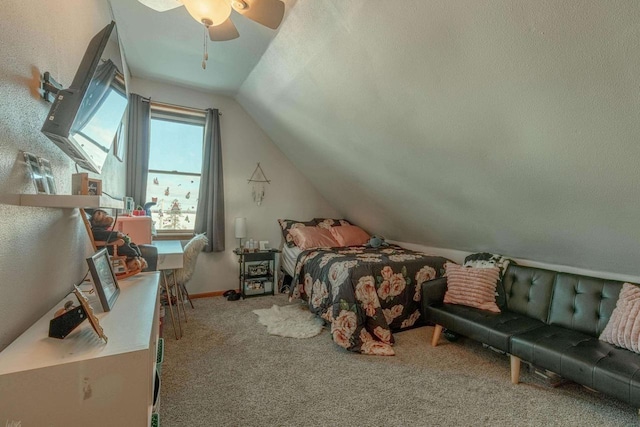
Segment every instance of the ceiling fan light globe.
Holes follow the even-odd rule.
[[[208,25],[216,26],[224,22],[231,15],[231,6],[226,0],[183,0],[183,4],[191,16],[199,23],[208,22],[206,23],[212,22]]]

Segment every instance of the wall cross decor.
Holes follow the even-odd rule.
[[[254,202],[259,206],[260,206],[264,198],[265,192],[265,183],[270,184],[270,180],[266,176],[260,165],[259,161],[256,167],[250,178],[248,179],[248,183],[252,183],[252,194]]]

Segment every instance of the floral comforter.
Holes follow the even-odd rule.
[[[335,343],[351,351],[377,355],[394,355],[392,330],[399,330],[413,326],[420,316],[421,283],[439,277],[444,273],[445,258],[427,255],[393,245],[380,248],[354,247],[306,250],[299,255],[289,299],[303,298],[308,301],[309,309],[331,324],[331,333]]]

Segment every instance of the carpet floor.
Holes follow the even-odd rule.
[[[182,339],[175,340],[169,316],[164,317],[165,359],[162,370],[160,417],[162,426],[544,426],[617,426],[638,425],[640,419],[635,408],[574,384],[553,388],[523,368],[520,385],[510,383],[509,359],[467,339],[452,343],[444,340],[435,349],[429,345],[433,327],[423,327],[395,334],[395,357],[367,356],[348,352],[334,345],[327,330],[312,338],[296,339],[269,335],[251,310],[287,304],[286,296],[276,295],[232,302],[220,297],[194,300],[195,310],[187,308],[188,322]]]

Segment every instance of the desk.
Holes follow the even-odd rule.
[[[183,267],[183,248],[181,242],[177,240],[161,240],[159,241],[153,241],[152,245],[156,247],[158,251],[158,260],[157,269],[162,271],[163,284],[167,297],[168,302],[170,309],[170,313],[176,339],[179,339],[182,335],[182,331],[180,319],[180,306],[182,310],[186,323],[186,312],[184,306],[183,298],[181,294],[180,288],[177,284],[175,274],[175,270]],[[176,326],[170,289],[166,278],[168,272],[173,272],[173,289],[175,289],[176,299],[177,303],[176,308],[178,312],[178,326]]]
[[[181,242],[177,240],[162,240],[160,241],[153,241],[152,243],[158,250],[158,263],[157,270],[171,270],[178,269],[183,267],[183,248]]]

